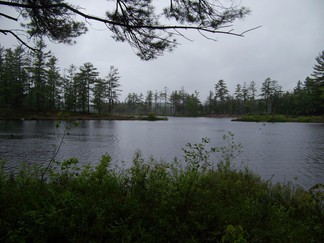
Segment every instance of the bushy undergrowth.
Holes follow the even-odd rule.
[[[145,161],[139,151],[135,153],[132,166],[128,169],[115,170],[108,155],[103,156],[96,167],[87,166],[79,167],[76,159],[70,159],[52,166],[46,173],[46,180],[42,179],[44,167],[24,165],[16,175],[6,173],[2,170],[0,174],[0,241],[11,242],[202,242],[210,241],[221,242],[323,242],[323,200],[321,192],[315,188],[308,192],[299,187],[262,181],[259,177],[247,169],[237,170],[231,165],[231,161],[240,148],[230,139],[229,146],[207,149],[208,139],[204,139],[200,144],[188,144],[184,150],[184,161],[160,162],[153,160]],[[212,153],[219,153],[221,158],[217,164],[212,164]]]

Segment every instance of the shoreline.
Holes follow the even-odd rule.
[[[117,120],[124,121],[122,120],[137,121],[167,121],[169,116],[157,115],[151,113],[144,115],[135,115],[107,114],[85,113],[53,112],[14,112],[10,114],[4,114],[0,115],[0,120],[4,121],[17,120],[23,121],[26,120],[77,120],[81,121],[90,120]],[[234,122],[277,122],[312,123],[324,123],[324,115],[310,116],[297,116],[275,115],[238,115],[216,114],[208,114],[210,115],[192,116],[188,116],[170,115],[173,117],[201,117],[221,119],[224,118],[230,118]]]
[[[232,119],[232,121],[237,122],[258,122],[283,123],[287,122],[300,123],[324,123],[324,115],[320,116],[321,115],[315,116],[296,116],[276,115],[244,115],[234,119]]]
[[[164,120],[168,120],[167,116],[157,116],[149,114],[147,115],[111,115],[105,114],[83,113],[71,113],[59,112],[55,113],[51,112],[46,113],[46,112],[42,113],[41,112],[37,113],[20,113],[12,114],[5,116],[0,116],[0,120],[6,121],[13,120],[22,120],[20,121],[28,120],[32,121],[33,120],[81,120],[79,121],[88,120],[138,120],[136,121],[142,120],[153,121]]]

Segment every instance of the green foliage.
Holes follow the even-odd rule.
[[[269,78],[267,78],[262,84],[261,92],[260,96],[264,99],[266,107],[265,108],[266,113],[268,113],[275,114],[276,112],[277,105],[280,95],[281,97],[282,90],[281,92],[281,87],[276,80],[272,80]]]
[[[322,116],[297,116],[297,117],[281,115],[245,115],[233,120],[236,121],[241,121],[260,122],[304,122],[304,123],[308,122],[315,123],[324,123],[324,117]]]
[[[29,5],[29,7],[18,7],[16,9],[22,16],[25,20],[22,26],[26,28],[29,38],[34,37],[42,38],[44,36],[55,42],[63,43],[68,44],[73,44],[75,38],[85,33],[87,30],[85,23],[78,22],[74,19],[71,11],[67,8],[62,5],[66,4],[61,0],[50,0],[52,1],[40,2],[27,2],[27,6]],[[46,5],[57,5],[55,4],[61,5],[56,7],[46,7]],[[15,1],[18,3],[22,3],[26,4],[26,1]],[[30,8],[30,6],[40,6],[36,8]]]
[[[151,113],[148,114],[147,119],[153,121],[157,119],[157,118],[156,114],[151,112]]]
[[[241,243],[245,243],[249,242],[245,239],[246,235],[246,231],[245,233],[241,225],[237,226],[236,227],[232,225],[228,225],[226,228],[225,234],[222,238],[222,243],[227,242]]]
[[[136,151],[131,168],[114,168],[112,160],[109,155],[104,155],[95,167],[90,165],[79,165],[77,159],[73,158],[52,165],[44,183],[41,177],[43,167],[24,164],[15,175],[5,172],[1,165],[0,180],[0,241],[11,242],[45,242],[49,241],[96,242],[205,242],[209,241],[224,242],[323,242],[323,185],[318,185],[307,191],[291,184],[274,184],[268,181],[263,181],[248,169],[238,170],[233,166],[232,161],[242,147],[234,142],[233,134],[229,133],[224,136],[225,145],[210,148],[208,138],[202,139],[201,143],[189,144],[184,149],[184,161],[165,162],[152,159],[145,161],[140,151]],[[216,163],[215,159],[217,154],[221,161]]]
[[[159,116],[158,116],[154,113],[152,112],[150,113],[146,116],[141,116],[136,118],[140,120],[155,121],[164,120],[168,120],[168,118],[167,117]]]
[[[88,115],[95,110],[101,115],[95,119],[107,119],[107,113],[134,115],[152,114],[148,116],[148,120],[154,120],[153,113],[157,115],[195,116],[208,115],[219,115],[223,116],[253,114],[269,114],[267,121],[273,122],[278,121],[289,121],[286,116],[307,116],[292,121],[308,122],[313,120],[312,115],[321,116],[323,112],[323,54],[317,57],[313,74],[303,82],[299,81],[293,91],[282,91],[278,81],[267,78],[262,84],[260,98],[256,99],[256,84],[253,80],[249,83],[237,84],[234,94],[229,94],[225,80],[220,80],[216,83],[214,92],[210,91],[206,101],[202,103],[197,90],[190,94],[183,89],[169,92],[166,86],[163,91],[148,91],[146,97],[141,93],[129,93],[124,102],[119,102],[118,98],[120,94],[119,73],[117,68],[111,66],[107,77],[101,78],[94,65],[88,62],[83,64],[78,70],[73,64],[69,67],[66,74],[62,75],[59,71],[57,58],[50,53],[46,51],[46,45],[42,40],[37,43],[39,51],[34,53],[27,52],[21,47],[4,49],[0,45],[0,119],[47,119],[53,117],[47,111],[55,112],[59,111],[82,112]],[[89,116],[88,119],[94,118]]]

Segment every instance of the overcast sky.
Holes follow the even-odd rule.
[[[200,93],[200,97],[204,102],[210,90],[214,90],[215,83],[221,78],[225,81],[230,91],[234,92],[236,84],[246,82],[255,81],[259,90],[263,81],[269,77],[278,81],[284,90],[291,90],[295,87],[298,80],[304,81],[312,72],[316,57],[324,48],[324,0],[242,0],[241,4],[249,8],[252,12],[242,21],[234,22],[234,29],[239,32],[261,25],[263,27],[246,34],[243,38],[234,36],[216,35],[217,42],[208,40],[194,32],[181,32],[194,41],[192,42],[180,37],[178,41],[182,44],[171,53],[167,53],[155,60],[147,61],[141,61],[127,43],[117,43],[110,37],[111,33],[102,26],[93,23],[88,33],[76,39],[78,44],[71,46],[60,44],[47,43],[48,47],[59,60],[61,69],[67,68],[72,64],[79,66],[86,62],[92,62],[103,77],[107,76],[110,65],[115,66],[119,70],[121,78],[122,100],[131,92],[144,93],[148,90],[154,90],[162,91],[165,86],[171,91],[183,88],[190,93],[196,90]],[[85,12],[103,16],[108,2],[104,0],[90,1],[86,0],[73,1],[85,8]],[[16,41],[0,35],[1,44],[7,47],[18,45]]]

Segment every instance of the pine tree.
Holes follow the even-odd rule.
[[[168,97],[168,88],[165,86],[163,90],[163,91],[160,92],[160,98],[164,104],[164,107],[162,113],[165,114],[167,113],[167,107],[168,103],[167,105]]]
[[[5,61],[4,52],[5,54],[4,48],[0,46],[0,108],[4,108],[5,106],[5,79],[4,75],[5,69]]]
[[[26,92],[28,84],[28,74],[26,70],[26,66],[28,65],[28,59],[26,53],[22,47],[19,46],[13,50],[9,48],[5,50],[1,47],[0,54],[0,107],[3,107],[16,110],[24,108]]]
[[[108,76],[106,77],[107,83],[107,89],[108,107],[108,111],[110,114],[114,105],[118,100],[119,93],[121,90],[119,89],[120,85],[119,81],[120,77],[119,74],[118,69],[113,66],[110,66],[110,70]]]
[[[312,75],[316,81],[322,84],[323,84],[324,80],[324,49],[316,58],[317,63],[313,68],[314,70]]]
[[[191,115],[198,115],[200,111],[201,105],[201,101],[199,99],[199,93],[200,92],[196,91],[194,93],[190,95],[188,94],[186,98],[186,113],[187,113]]]
[[[279,99],[282,92],[281,89],[281,87],[276,80],[272,80],[269,78],[267,78],[262,84],[260,96],[264,98],[265,103],[266,107],[266,112],[269,113],[275,113],[275,110],[278,100]]]
[[[314,70],[312,74],[312,76],[314,80],[314,89],[313,91],[316,98],[316,101],[315,101],[317,108],[315,113],[320,114],[324,114],[324,49],[316,58],[316,62],[317,62],[313,68]]]
[[[31,73],[32,85],[31,83],[32,89],[31,88],[32,103],[32,107],[37,110],[44,110],[47,106],[46,100],[47,102],[46,90],[47,76],[46,78],[47,69],[46,64],[50,56],[50,50],[49,52],[45,52],[46,45],[45,44],[43,40],[39,40],[36,44],[38,51],[34,52],[31,52],[32,61],[32,65],[30,69]]]
[[[94,105],[100,115],[101,113],[105,99],[107,96],[107,80],[99,78],[98,78],[95,83],[93,90],[93,97],[94,95],[93,101]]]
[[[225,113],[226,109],[225,108],[225,103],[229,92],[225,82],[224,80],[219,80],[215,85],[215,98],[216,102],[219,107],[219,112],[224,113]]]
[[[320,101],[320,97],[318,94],[318,87],[317,83],[313,78],[307,77],[304,82],[304,91],[305,97],[306,115],[312,115],[317,114],[319,113],[319,109],[321,105],[319,102]]]
[[[92,63],[88,62],[83,64],[84,65],[79,68],[79,74],[78,72],[76,76],[78,95],[78,105],[82,112],[90,112],[90,97],[91,91],[96,80],[99,74],[96,70],[97,70]]]
[[[14,61],[13,59],[14,67],[15,78],[14,87],[14,95],[15,97],[13,106],[19,109],[23,108],[25,104],[25,98],[26,92],[28,85],[29,80],[29,76],[27,71],[26,68],[29,64],[29,60],[25,51],[22,47],[23,46],[18,46],[14,51]]]
[[[77,69],[75,65],[72,64],[67,71],[67,75],[65,75],[63,79],[64,99],[64,106],[66,110],[76,112],[77,110],[77,90],[76,77],[75,79]]]
[[[250,112],[254,113],[255,111],[255,107],[256,99],[255,101],[256,96],[257,88],[256,90],[256,85],[255,81],[251,81],[248,88],[250,96],[249,94],[249,102]]]
[[[62,98],[61,94],[62,92],[61,88],[62,86],[62,81],[61,76],[59,72],[59,68],[57,66],[58,59],[56,57],[52,56],[51,56],[48,61],[46,65],[48,69],[47,70],[47,81],[48,107],[51,111],[52,110],[60,109]]]
[[[235,109],[238,114],[241,114],[242,113],[242,109],[243,97],[242,86],[239,84],[237,84],[236,87],[234,94],[234,96],[236,103],[237,108]]]
[[[181,97],[178,91],[174,90],[176,91],[171,92],[170,98],[172,113],[175,114],[179,114],[181,110]]]
[[[215,103],[215,99],[214,94],[212,91],[209,91],[209,95],[208,93],[207,99],[205,103],[205,106],[208,114],[212,114],[214,111],[215,104],[213,103]]]
[[[297,86],[294,88],[292,96],[293,102],[293,113],[298,115],[305,114],[306,114],[306,110],[305,103],[306,94],[305,89],[301,81],[300,80],[297,82]]]
[[[146,113],[150,113],[152,110],[153,99],[153,95],[154,95],[152,90],[149,90],[148,92],[147,90],[147,94],[145,98],[145,111]]]

